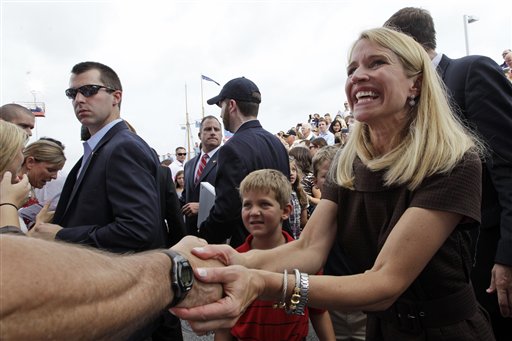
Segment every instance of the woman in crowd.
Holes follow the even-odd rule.
[[[329,127],[329,131],[335,136],[335,143],[337,144],[342,143],[342,129],[347,127],[346,126],[345,121],[334,120],[330,125]],[[342,126],[345,125],[345,127]]]
[[[208,246],[194,251],[203,258],[214,256],[236,266],[195,271],[202,281],[223,283],[225,297],[217,303],[190,309],[172,309],[180,318],[188,320],[194,329],[201,332],[232,326],[240,314],[256,297],[279,300],[291,313],[301,313],[305,305],[338,310],[368,312],[367,340],[493,340],[493,334],[485,314],[477,304],[470,281],[471,258],[469,229],[477,228],[480,218],[481,162],[482,144],[467,132],[452,113],[436,71],[424,49],[409,36],[384,28],[376,28],[362,33],[350,52],[347,70],[346,95],[357,122],[347,144],[334,162],[320,202],[298,241],[270,250],[256,250],[240,255],[227,246]],[[334,242],[342,249],[354,275],[344,276],[307,276],[322,267]],[[251,269],[245,267],[280,272],[287,268],[293,275]]]
[[[18,209],[27,199],[30,189],[30,185],[26,174],[20,180],[17,175],[23,161],[23,149],[28,137],[25,132],[15,125],[5,121],[0,120],[0,217],[0,227],[4,233],[19,227]],[[13,231],[21,231],[16,229]]]
[[[45,203],[39,202],[35,194],[34,189],[41,189],[47,185],[50,181],[57,179],[57,174],[64,166],[66,159],[64,153],[64,146],[57,141],[50,139],[41,139],[28,145],[23,151],[24,159],[21,170],[22,173],[27,174],[32,187],[31,194],[31,198],[23,205],[24,209],[19,212],[29,230],[35,222],[35,216]],[[35,210],[27,210],[26,208],[33,205],[38,205],[39,209]],[[55,202],[53,206],[57,206]]]

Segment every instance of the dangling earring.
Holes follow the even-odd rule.
[[[409,98],[409,100],[408,104],[412,107],[416,104],[415,99],[415,97],[411,95]]]

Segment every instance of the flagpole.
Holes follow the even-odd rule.
[[[203,119],[205,114],[204,107],[203,90],[203,78],[201,75],[201,103],[202,113],[202,117]]]
[[[188,109],[187,90],[187,85],[185,82],[185,98],[186,118],[186,125],[187,153],[187,160],[190,160],[191,150],[190,135],[190,127]]]

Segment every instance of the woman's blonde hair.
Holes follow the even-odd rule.
[[[66,159],[64,154],[64,150],[63,146],[55,142],[50,140],[41,139],[37,141],[30,144],[25,148],[23,152],[25,160],[31,156],[38,162],[46,162],[56,166],[57,168],[61,168],[64,166]]]
[[[453,112],[448,101],[445,88],[425,50],[409,36],[386,28],[377,28],[364,31],[353,45],[349,58],[357,42],[364,39],[388,49],[395,53],[405,70],[406,76],[411,77],[418,75],[419,95],[415,100],[416,104],[410,106],[409,121],[393,143],[395,147],[389,152],[383,155],[377,155],[370,140],[368,124],[360,122],[356,123],[349,139],[340,155],[332,173],[335,183],[343,187],[354,189],[353,163],[357,156],[371,171],[386,170],[384,180],[386,186],[406,184],[411,191],[417,188],[425,178],[437,173],[445,173],[451,171],[469,149],[474,149],[481,154],[484,149],[481,142],[465,129]]]
[[[26,133],[19,127],[12,123],[0,120],[0,176],[3,175],[7,168],[20,151],[26,142],[28,137]]]

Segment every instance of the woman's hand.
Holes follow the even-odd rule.
[[[202,247],[196,247],[191,250],[192,254],[204,260],[209,259],[215,259],[221,262],[225,265],[238,265],[247,266],[246,261],[243,255],[239,253],[234,249],[230,246],[225,244],[220,244],[218,245],[206,245]]]
[[[52,221],[53,217],[54,217],[55,211],[50,211],[49,208],[51,204],[49,200],[43,207],[36,216],[35,225],[43,223],[48,223]]]
[[[214,302],[222,298],[223,294],[222,285],[214,283],[210,284],[195,280],[192,290],[187,296],[184,301],[179,304],[180,307],[192,307],[209,303]],[[221,267],[223,264],[214,259],[207,260],[203,260],[191,254],[190,251],[192,248],[207,245],[205,240],[192,236],[186,236],[170,249],[178,252],[182,255],[187,258],[194,269],[200,268]]]
[[[18,210],[26,201],[31,187],[28,178],[26,174],[24,174],[20,181],[16,184],[12,184],[12,175],[10,171],[6,171],[3,175],[0,185],[0,197],[2,203],[11,203],[18,207]]]

